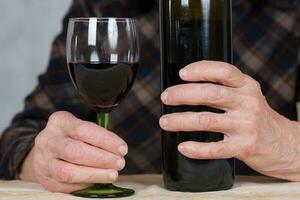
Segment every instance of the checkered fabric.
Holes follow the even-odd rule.
[[[63,21],[63,29],[59,36],[54,40],[49,65],[46,72],[39,77],[39,83],[33,92],[26,98],[24,109],[16,115],[12,122],[2,135],[0,142],[0,178],[7,179],[17,179],[23,161],[34,144],[34,139],[45,126],[48,118],[54,111],[69,111],[79,118],[91,121],[95,119],[95,113],[80,101],[68,75],[65,58],[65,47],[67,23],[70,17],[134,17],[138,19],[140,36],[141,58],[137,79],[131,92],[118,108],[112,112],[111,129],[123,138],[129,144],[129,153],[126,159],[128,164],[122,173],[158,173],[161,169],[161,160],[160,129],[158,123],[160,115],[160,81],[159,28],[158,5],[156,1],[126,0],[73,0],[72,6]],[[280,113],[291,119],[296,119],[296,104],[298,93],[298,83],[300,56],[299,52],[300,42],[300,5],[298,0],[291,8],[276,7],[268,1],[259,1],[253,0],[237,4],[233,9],[233,30],[234,64],[244,72],[252,76],[261,83],[263,92],[271,106]],[[240,162],[237,163],[237,173],[251,173],[250,169]]]

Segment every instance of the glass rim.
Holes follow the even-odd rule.
[[[134,18],[129,18],[123,17],[125,18],[117,17],[77,17],[73,18],[69,18],[69,21],[74,22],[89,22],[90,19],[96,19],[98,23],[99,22],[108,22],[108,21],[113,19],[114,20],[118,22],[128,22],[126,21],[132,22],[136,22],[136,19]]]

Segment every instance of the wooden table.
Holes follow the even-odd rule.
[[[265,177],[237,177],[235,185],[233,189],[226,191],[202,193],[189,193],[171,192],[162,188],[162,179],[161,175],[135,175],[133,176],[121,176],[117,185],[132,188],[136,190],[136,194],[134,196],[127,198],[121,198],[125,200],[129,199],[134,200],[136,199],[141,200],[179,200],[183,199],[194,200],[247,200],[300,200],[300,183],[285,182],[276,179]],[[83,198],[80,198],[65,194],[53,193],[45,191],[39,184],[17,181],[0,181],[0,200],[79,200]]]

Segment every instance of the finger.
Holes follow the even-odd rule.
[[[188,81],[194,82],[203,81],[218,83],[229,87],[239,88],[244,86],[245,84],[244,77],[241,71],[234,66],[230,64],[222,62],[212,61],[200,61],[191,64],[187,66],[180,71],[180,76],[183,80]]]
[[[77,184],[61,183],[52,178],[47,178],[47,180],[41,183],[43,187],[47,190],[51,192],[68,193],[70,193],[76,191],[81,190],[90,186],[89,184]]]
[[[54,137],[53,139],[49,140],[48,144],[53,153],[55,157],[72,163],[84,166],[97,168],[108,169],[122,170],[125,165],[125,161],[122,157],[106,151],[87,144],[86,143],[68,138]]]
[[[208,112],[202,112],[198,113],[194,112],[186,112],[184,113],[178,113],[170,114],[163,116],[160,120],[160,124],[161,128],[167,131],[176,132],[181,131],[185,131],[189,132],[194,131],[203,131],[220,132],[226,134],[231,132],[235,130],[234,123],[232,119],[230,118],[225,114],[219,114]]]
[[[219,142],[204,143],[196,142],[187,142],[181,143],[178,147],[179,152],[180,152],[187,157],[193,159],[225,159],[235,157],[235,153],[234,146],[229,142],[221,141]]]
[[[76,140],[80,140],[84,142],[115,154],[121,155],[123,156],[127,154],[128,150],[127,144],[118,136],[111,132],[99,126],[94,123],[83,121],[66,112],[57,112],[51,116],[49,120],[48,124],[54,124],[55,130],[52,131],[57,131],[57,128],[63,130],[64,134]],[[52,126],[46,126],[51,127]]]
[[[163,103],[167,105],[174,105],[172,106],[181,105],[206,105],[211,107],[218,108],[223,110],[227,110],[231,109],[238,108],[239,100],[239,96],[234,89],[219,85],[207,83],[199,84],[201,83],[191,83],[189,84],[177,85],[169,88],[161,94],[161,98]]]
[[[115,170],[107,169],[101,169],[82,166],[76,165],[60,160],[53,160],[51,167],[51,174],[53,178],[59,182],[64,183],[80,184],[87,183],[111,183],[117,180],[118,174],[119,173]]]

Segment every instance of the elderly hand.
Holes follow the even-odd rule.
[[[193,159],[222,159],[235,157],[243,161],[255,170],[266,175],[294,181],[300,181],[300,128],[298,123],[291,121],[275,112],[268,104],[261,91],[259,83],[247,75],[244,74],[232,65],[220,62],[208,61],[201,61],[189,65],[180,71],[180,78],[190,83],[174,86],[167,89],[161,96],[163,103],[167,105],[205,105],[226,111],[222,114],[206,112],[198,112],[174,113],[163,116],[160,120],[160,124],[163,129],[171,132],[182,131],[203,131],[220,132],[224,134],[224,140],[219,142],[206,143],[202,143],[190,141],[179,145],[178,150],[184,155]],[[211,83],[194,83],[199,81],[209,82]]]
[[[123,157],[127,153],[128,148],[125,142],[115,134],[93,123],[83,121],[66,112],[55,112],[49,119],[46,128],[37,136],[34,147],[24,162],[20,176],[24,180],[40,182],[46,189],[55,192],[60,192],[69,193],[87,187],[86,184],[99,183],[109,183],[113,182],[117,179],[119,170],[123,169],[125,165],[125,161]]]

